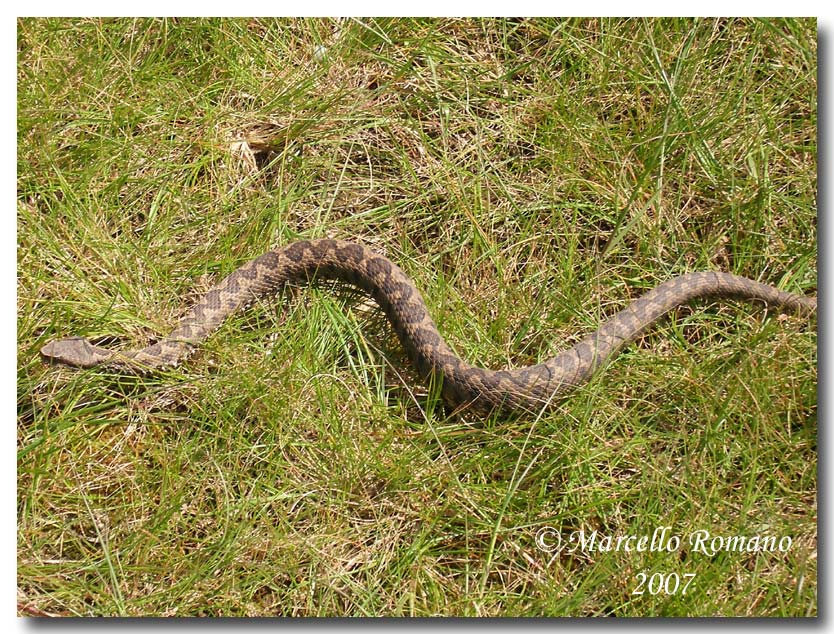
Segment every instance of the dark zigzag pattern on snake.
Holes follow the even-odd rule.
[[[455,355],[440,335],[415,284],[395,263],[359,244],[327,239],[299,241],[265,254],[240,267],[210,290],[183,316],[175,330],[159,342],[139,350],[118,352],[101,348],[78,336],[48,343],[41,351],[44,359],[78,367],[111,366],[123,371],[144,372],[180,363],[224,321],[227,316],[260,297],[280,291],[286,283],[319,279],[336,279],[352,283],[368,292],[383,310],[422,377],[435,376],[441,378],[443,399],[451,406],[484,414],[498,409],[508,412],[537,411],[589,379],[596,369],[672,309],[697,298],[723,298],[760,301],[781,310],[810,314],[816,311],[816,298],[788,293],[740,276],[719,272],[695,272],[671,279],[644,294],[576,345],[539,364],[515,369],[494,371],[470,365]]]

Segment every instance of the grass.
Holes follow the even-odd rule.
[[[106,370],[76,371],[42,365],[37,350],[52,338],[78,334],[128,348],[156,341],[198,295],[250,257],[305,236],[360,240],[397,261],[421,287],[442,332],[462,356],[490,367],[519,366],[544,358],[582,337],[640,293],[677,274],[700,269],[733,271],[798,293],[816,293],[816,23],[812,20],[115,20],[22,19],[18,23],[18,601],[20,614],[107,615],[816,616],[816,330],[814,322],[767,313],[752,305],[703,303],[680,309],[543,418],[474,420],[445,415],[434,389],[420,384],[383,318],[363,296],[329,285],[294,291],[233,318],[184,367],[147,377],[123,377]],[[685,542],[676,552],[544,552],[535,536],[546,527],[612,536],[647,535],[664,525],[683,538],[700,529],[721,536],[790,536],[787,552],[698,553]],[[637,593],[640,574],[697,575],[688,593]]]

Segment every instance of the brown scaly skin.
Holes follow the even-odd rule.
[[[183,316],[174,332],[155,344],[140,350],[117,352],[98,347],[79,336],[50,342],[40,351],[45,360],[85,368],[103,364],[125,371],[144,372],[180,363],[231,314],[259,297],[279,291],[287,282],[317,279],[337,279],[352,283],[368,292],[380,304],[421,375],[442,377],[442,395],[450,406],[483,414],[498,410],[510,412],[538,411],[588,379],[598,367],[671,310],[694,299],[706,297],[761,301],[774,308],[810,315],[816,311],[816,299],[788,293],[743,277],[719,272],[692,273],[669,280],[643,295],[575,346],[538,365],[509,370],[492,371],[467,364],[452,352],[438,331],[417,288],[397,265],[357,243],[325,239],[299,241],[248,262],[211,289]]]

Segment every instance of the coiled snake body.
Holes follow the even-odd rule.
[[[760,301],[778,309],[810,314],[816,310],[816,298],[788,293],[743,277],[719,272],[696,272],[672,279],[649,291],[573,347],[540,364],[509,370],[494,371],[469,365],[452,352],[439,333],[416,286],[396,264],[361,245],[342,241],[324,239],[299,241],[263,255],[243,265],[205,294],[181,319],[176,329],[161,341],[140,350],[117,352],[98,347],[78,336],[50,342],[40,351],[45,360],[86,368],[104,364],[124,370],[143,372],[179,363],[220,326],[227,316],[262,296],[276,292],[289,282],[329,278],[351,282],[368,292],[382,308],[421,375],[441,378],[443,399],[453,407],[466,408],[482,414],[498,409],[506,411],[537,411],[586,380],[603,363],[675,307],[697,298],[713,297]]]

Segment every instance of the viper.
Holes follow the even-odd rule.
[[[158,368],[179,364],[216,330],[229,315],[265,295],[279,292],[289,282],[308,282],[314,279],[337,279],[360,287],[372,296],[386,315],[421,376],[441,379],[443,399],[452,407],[486,414],[499,409],[508,412],[534,412],[557,402],[559,397],[588,380],[597,368],[674,308],[698,298],[711,298],[759,301],[780,310],[810,315],[816,312],[816,298],[786,292],[741,276],[720,272],[696,272],[673,278],[650,290],[574,346],[541,363],[525,367],[495,371],[474,366],[457,357],[441,336],[416,285],[395,263],[360,244],[330,239],[301,240],[267,253],[241,266],[200,298],[168,336],[150,346],[138,350],[116,351],[96,346],[81,336],[52,341],[41,349],[44,360],[85,368],[103,365],[127,372],[150,372]]]

